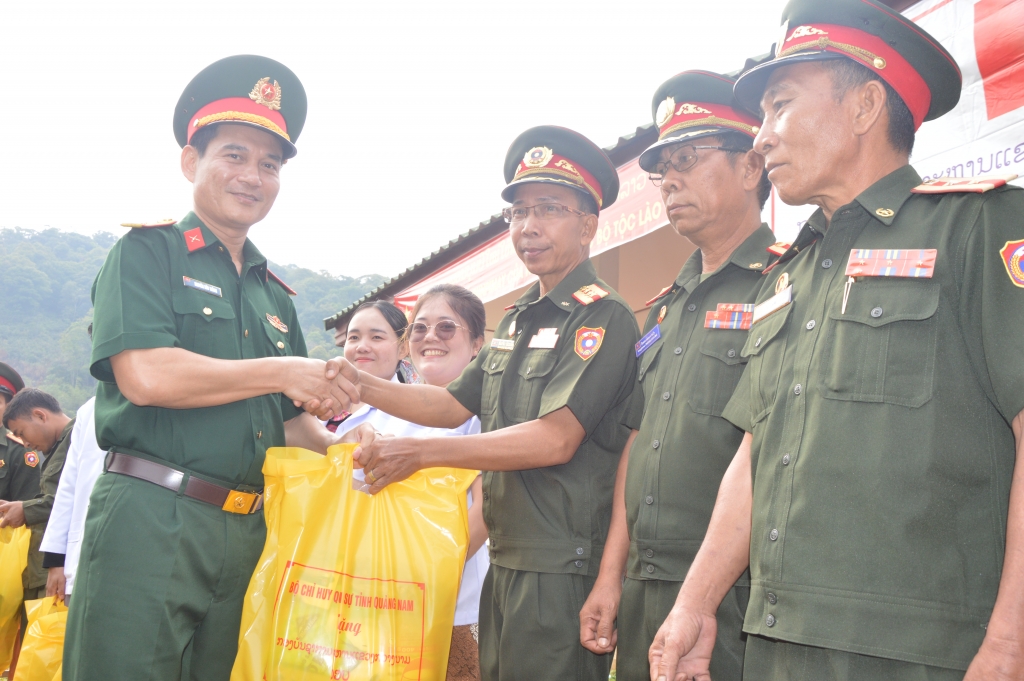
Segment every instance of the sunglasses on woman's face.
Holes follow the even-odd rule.
[[[451,340],[455,335],[458,329],[465,328],[452,321],[445,320],[431,326],[418,322],[412,324],[409,328],[409,340],[412,342],[420,342],[424,340],[429,330],[433,327],[436,338],[445,341]]]

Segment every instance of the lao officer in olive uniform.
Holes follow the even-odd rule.
[[[39,453],[28,448],[24,443],[5,428],[0,428],[0,502],[22,501],[34,498],[39,492],[39,468],[40,458]],[[7,364],[0,362],[0,416],[15,394],[24,388],[24,383],[19,373]]]
[[[604,152],[583,136],[563,128],[544,126],[526,131],[513,142],[506,157],[504,199],[513,204],[504,212],[518,256],[539,280],[511,306],[498,324],[492,341],[447,389],[425,386],[403,386],[360,375],[363,400],[395,416],[427,425],[454,427],[476,414],[481,418],[482,435],[436,439],[390,438],[359,458],[375,491],[426,466],[452,466],[483,470],[484,518],[489,529],[491,566],[482,590],[479,631],[482,679],[607,679],[612,656],[592,654],[579,644],[578,615],[597,574],[611,516],[615,468],[631,429],[638,428],[642,401],[635,387],[636,368],[632,353],[639,334],[631,307],[598,278],[589,259],[589,246],[598,225],[598,212],[613,203],[619,190],[616,170]]]
[[[581,641],[594,652],[610,652],[618,644],[617,678],[632,681],[649,679],[648,651],[657,630],[668,613],[706,531],[721,479],[744,434],[721,416],[746,364],[740,353],[752,318],[753,302],[763,280],[762,273],[779,249],[772,232],[759,216],[770,189],[761,156],[751,149],[760,121],[734,103],[732,78],[704,71],[686,71],[665,82],[654,95],[652,111],[660,132],[659,140],[640,156],[640,165],[660,187],[668,216],[676,232],[699,247],[682,267],[675,281],[648,303],[653,304],[635,354],[646,406],[638,436],[624,456],[628,461],[624,482],[625,518],[614,516],[598,582],[581,614]],[[710,670],[715,681],[740,680],[745,640],[741,627],[750,584],[744,574],[718,610],[718,638]]]
[[[329,364],[305,358],[306,349],[289,288],[267,269],[267,260],[247,238],[248,229],[268,213],[278,193],[283,164],[294,155],[306,112],[306,97],[298,78],[282,64],[260,56],[237,56],[218,61],[197,75],[184,91],[175,110],[174,131],[182,148],[181,171],[193,184],[194,210],[177,223],[137,225],[113,246],[93,285],[94,325],[91,373],[99,380],[96,407],[97,440],[109,452],[104,473],[96,483],[86,523],[80,572],[69,615],[64,661],[65,679],[180,679],[183,665],[193,679],[227,679],[234,659],[244,593],[265,540],[261,470],[267,448],[289,444],[325,452],[332,435],[297,405],[321,404],[320,415],[345,406],[356,392]]]
[[[820,206],[765,280],[744,349],[749,365],[724,416],[748,433],[724,481],[707,538],[652,652],[666,678],[678,668],[690,673],[712,638],[711,608],[750,561],[751,590],[744,628],[748,635],[744,674],[750,679],[1024,679],[1024,313],[1024,221],[1024,193],[997,180],[970,179],[924,183],[908,161],[917,127],[951,110],[959,98],[961,79],[956,63],[934,38],[889,8],[866,0],[792,0],[783,13],[784,29],[773,60],[744,74],[735,85],[738,100],[766,113],[755,144],[783,201]]]

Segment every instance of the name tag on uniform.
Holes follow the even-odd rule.
[[[529,340],[528,348],[541,349],[551,349],[555,347],[559,337],[557,328],[542,328]]]
[[[752,323],[756,323],[792,303],[792,285],[789,285],[780,292],[754,307]]]
[[[213,295],[217,297],[222,297],[222,288],[197,280],[187,276],[183,276],[183,282],[185,286]]]
[[[513,351],[515,342],[509,339],[492,338],[490,348],[503,351]]]
[[[642,337],[635,345],[636,357],[639,357],[651,347],[661,338],[660,329],[660,324],[656,324],[653,328]]]

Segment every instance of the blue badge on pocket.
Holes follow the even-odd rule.
[[[187,276],[183,276],[183,282],[186,287],[190,287],[218,297],[222,297],[222,288],[198,280]]]
[[[650,331],[641,338],[639,342],[635,344],[636,356],[638,358],[652,346],[661,338],[660,329],[660,324],[656,324]]]

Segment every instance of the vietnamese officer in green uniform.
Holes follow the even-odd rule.
[[[740,76],[735,91],[741,104],[760,105],[765,115],[755,145],[781,198],[788,203],[820,206],[765,279],[743,353],[749,365],[723,415],[748,433],[723,481],[707,536],[670,615],[652,647],[653,678],[703,677],[713,635],[713,608],[749,562],[751,589],[744,630],[748,633],[745,679],[963,679],[992,681],[1024,678],[1024,317],[1024,193],[996,178],[924,182],[908,161],[917,127],[955,107],[962,79],[956,63],[936,40],[890,8],[868,0],[792,0],[783,12],[784,29],[773,60]]]
[[[294,154],[307,109],[300,80],[282,64],[259,56],[235,56],[218,61],[198,74],[183,92],[175,110],[174,131],[182,148],[181,171],[193,184],[194,210],[177,223],[134,228],[111,248],[94,284],[93,375],[99,379],[96,404],[97,440],[110,454],[91,498],[82,550],[82,563],[69,615],[64,660],[64,679],[180,679],[184,667],[193,679],[227,679],[235,656],[244,592],[265,541],[261,470],[267,448],[289,444],[324,452],[334,436],[295,404],[313,407],[321,417],[347,407],[358,392],[337,374],[337,365],[305,358],[306,349],[288,287],[267,270],[267,260],[246,237],[250,227],[265,217],[277,197],[284,162]]]
[[[455,427],[475,414],[481,418],[482,435],[435,439],[393,438],[359,456],[373,492],[424,467],[449,466],[483,470],[483,514],[489,530],[491,566],[482,588],[479,629],[481,678],[496,681],[508,679],[607,679],[612,655],[594,655],[579,644],[578,615],[597,574],[611,516],[615,471],[630,430],[638,427],[642,398],[637,390],[633,348],[640,334],[631,307],[598,278],[588,256],[598,224],[598,212],[616,200],[619,185],[615,168],[604,152],[586,138],[562,127],[544,126],[527,130],[513,142],[506,157],[504,199],[513,204],[504,211],[517,255],[539,280],[512,305],[498,324],[492,341],[447,389],[419,385],[405,386],[360,374],[362,399],[386,412],[425,425]]]
[[[35,497],[39,490],[39,453],[31,450],[21,441],[5,428],[0,428],[0,506],[7,501],[23,501]],[[24,388],[24,382],[16,370],[4,363],[0,363],[0,415],[15,395]]]
[[[652,109],[660,139],[640,156],[640,165],[660,188],[672,228],[698,246],[675,280],[655,298],[636,352],[639,380],[646,406],[638,436],[623,457],[628,461],[624,482],[625,517],[614,515],[598,580],[581,614],[581,642],[594,652],[611,652],[618,640],[617,679],[630,681],[649,679],[648,651],[657,630],[668,613],[707,528],[719,483],[744,434],[721,416],[747,362],[740,354],[751,322],[753,303],[777,247],[773,233],[759,216],[770,191],[762,157],[751,149],[760,121],[734,103],[732,78],[704,71],[686,71],[665,82],[655,93]],[[710,671],[716,681],[740,680],[745,640],[741,629],[750,585],[745,575],[731,590],[718,611],[718,637]]]
[[[45,596],[48,571],[43,566],[43,554],[39,549],[53,506],[57,488],[70,444],[70,434],[75,421],[63,413],[56,399],[41,390],[26,389],[19,391],[7,406],[3,415],[3,425],[28,445],[39,451],[25,453],[26,463],[40,471],[35,493],[30,499],[0,504],[0,527],[27,525],[31,531],[28,565],[23,573],[24,601],[39,599]],[[22,609],[22,633],[27,625],[26,612]]]

